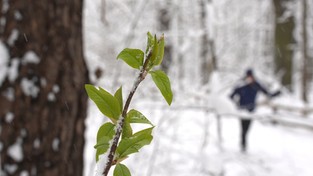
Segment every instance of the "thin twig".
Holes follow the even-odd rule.
[[[103,173],[104,176],[107,176],[112,165],[114,161],[114,155],[117,148],[118,142],[121,135],[124,124],[125,118],[126,118],[128,109],[130,105],[132,99],[139,85],[145,78],[148,72],[147,68],[148,66],[149,61],[151,57],[151,50],[149,50],[146,56],[146,57],[145,61],[135,82],[132,89],[129,94],[126,101],[125,105],[123,109],[122,115],[119,119],[116,126],[116,132],[113,138],[113,141],[111,146],[108,152],[109,152],[108,159],[105,167]]]

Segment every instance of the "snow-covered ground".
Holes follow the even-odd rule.
[[[292,176],[296,175],[307,176],[313,175],[313,171],[311,168],[313,161],[313,140],[311,140],[313,131],[270,123],[269,121],[259,120],[253,121],[248,138],[249,145],[247,153],[241,153],[239,146],[239,136],[240,130],[238,118],[227,116],[221,116],[221,139],[218,138],[217,121],[216,115],[210,111],[198,109],[191,105],[181,107],[174,102],[173,107],[167,107],[161,102],[149,101],[147,102],[137,102],[132,106],[143,112],[156,126],[154,133],[154,139],[151,145],[145,147],[138,153],[132,156],[124,162],[130,169],[133,175],[138,176],[168,176],[173,175],[188,176],[192,175],[197,176],[219,175],[230,176]],[[93,143],[97,129],[96,127],[101,124],[100,115],[92,104],[91,109],[93,117],[90,116],[87,121],[88,126],[87,137],[88,143],[86,150],[87,155],[86,160],[85,175],[89,175],[94,172],[94,153]],[[254,116],[259,117],[269,113],[261,108]],[[223,109],[231,109],[231,107],[224,107]],[[239,113],[234,110],[234,114]]]

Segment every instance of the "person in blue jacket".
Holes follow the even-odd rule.
[[[249,112],[253,112],[255,110],[256,106],[256,97],[258,93],[258,92],[262,92],[269,97],[274,97],[280,94],[280,91],[276,91],[278,92],[272,94],[267,91],[255,78],[253,74],[253,70],[252,69],[248,69],[244,78],[244,83],[240,86],[236,87],[230,96],[231,99],[235,101],[239,108],[245,110]],[[251,124],[251,119],[241,119],[241,149],[244,153],[246,150],[247,144],[246,139],[247,133]]]

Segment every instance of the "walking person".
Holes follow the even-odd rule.
[[[262,92],[269,97],[274,97],[280,94],[280,90],[272,94],[270,93],[256,80],[252,69],[248,69],[246,72],[243,82],[243,84],[235,88],[230,96],[230,97],[238,106],[238,108],[246,111],[250,113],[251,113],[255,110],[256,106],[256,98],[257,94],[261,91]],[[247,139],[246,141],[248,131],[251,124],[251,119],[240,119],[241,127],[241,148],[242,152],[245,152],[247,148]]]

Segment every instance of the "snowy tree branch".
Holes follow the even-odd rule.
[[[147,53],[145,61],[143,66],[140,71],[139,75],[135,81],[133,87],[128,96],[122,112],[122,114],[118,121],[116,128],[116,132],[113,138],[113,142],[108,152],[109,152],[108,156],[107,157],[107,162],[105,167],[103,173],[104,176],[107,176],[112,165],[116,163],[116,161],[114,161],[114,155],[117,148],[118,142],[121,135],[124,124],[125,119],[127,115],[128,109],[130,105],[132,99],[139,85],[145,78],[148,72],[147,68],[148,66],[149,61],[151,57],[151,51],[150,49],[148,53]]]

